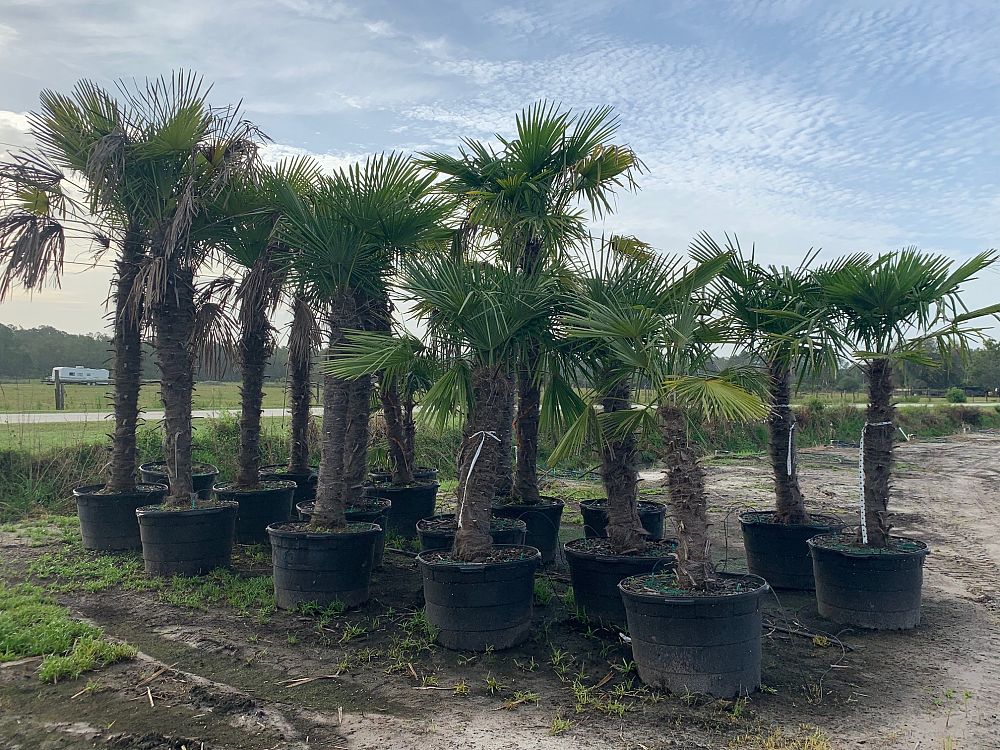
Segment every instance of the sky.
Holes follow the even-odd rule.
[[[622,118],[619,139],[633,148],[646,165],[639,193],[619,195],[615,213],[594,229],[633,234],[665,252],[683,252],[698,231],[735,234],[765,262],[795,265],[810,247],[822,248],[821,259],[856,250],[877,252],[913,245],[960,259],[1000,244],[1000,11],[995,1],[707,0],[535,0],[531,2],[424,0],[284,0],[139,2],[135,0],[0,0],[0,151],[32,143],[26,119],[44,88],[67,91],[82,77],[113,87],[115,80],[163,75],[178,67],[193,69],[213,83],[212,103],[242,102],[243,110],[271,139],[266,158],[309,152],[333,168],[384,150],[456,152],[461,139],[512,133],[515,113],[542,97],[574,110],[610,104]],[[75,242],[62,287],[0,303],[0,322],[22,326],[50,325],[74,332],[102,331],[110,270],[86,266],[88,245]],[[1000,271],[989,270],[969,286],[968,304],[977,307],[997,301]]]

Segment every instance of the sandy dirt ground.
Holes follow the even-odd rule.
[[[411,558],[391,554],[373,582],[374,600],[362,610],[324,619],[291,612],[255,618],[222,604],[196,609],[167,602],[157,592],[126,589],[60,592],[56,597],[76,614],[140,648],[139,658],[63,684],[42,685],[35,674],[38,661],[0,665],[0,749],[122,748],[144,750],[395,749],[587,748],[655,750],[661,748],[873,748],[897,750],[983,750],[1000,747],[997,730],[1000,708],[1000,434],[972,433],[944,439],[899,445],[892,508],[897,533],[924,539],[932,549],[925,568],[923,622],[911,632],[876,633],[838,628],[818,617],[810,595],[784,593],[768,599],[762,662],[765,689],[746,700],[720,701],[657,694],[642,688],[628,666],[630,652],[617,633],[590,629],[564,600],[567,575],[557,567],[545,574],[555,596],[536,607],[534,638],[514,651],[482,655],[453,653],[427,644],[411,627],[421,603],[419,575]],[[771,477],[764,458],[719,458],[707,463],[717,557],[732,570],[743,566],[737,511],[771,504]],[[856,450],[830,447],[801,452],[803,488],[812,509],[853,519],[857,492]],[[0,576],[9,581],[25,580],[30,564],[66,545],[0,533]],[[266,575],[266,566],[241,554],[236,567],[244,576]],[[563,537],[581,536],[579,527],[567,524]],[[641,486],[657,486],[653,472]]]

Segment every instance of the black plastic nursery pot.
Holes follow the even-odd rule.
[[[624,626],[626,622],[626,612],[618,586],[621,581],[631,576],[673,571],[676,566],[676,540],[657,540],[649,544],[646,551],[640,555],[614,555],[607,540],[583,538],[565,543],[564,549],[569,567],[575,603],[588,617],[604,624]]]
[[[437,481],[439,477],[438,468],[424,467],[418,467],[414,468],[413,475],[414,481]],[[391,472],[387,470],[374,470],[369,473],[369,480],[374,483],[387,484],[391,482],[392,476]]]
[[[312,466],[307,473],[288,472],[286,466],[278,465],[270,465],[261,467],[259,473],[261,481],[292,481],[296,483],[296,489],[294,495],[294,503],[313,501],[315,494],[318,479],[318,469]]]
[[[773,589],[810,590],[815,588],[812,560],[807,542],[813,536],[835,532],[843,528],[844,524],[836,517],[812,514],[810,524],[786,524],[773,522],[774,511],[747,511],[739,515],[749,572],[765,579]]]
[[[492,514],[496,517],[521,519],[526,525],[525,544],[540,550],[542,565],[550,563],[555,559],[559,531],[564,504],[561,500],[549,497],[542,497],[541,503],[535,504],[493,503]]]
[[[422,551],[435,550],[452,550],[457,529],[457,522],[454,514],[439,514],[420,520],[416,525],[416,529]],[[490,531],[494,545],[525,545],[526,524],[519,519],[493,518]]]
[[[216,568],[229,566],[235,531],[237,502],[203,501],[193,508],[175,509],[158,505],[141,507],[136,510],[142,543],[142,550],[146,572],[153,576],[202,575]]]
[[[608,510],[608,501],[604,499],[581,500],[580,506],[583,519],[586,538],[607,538]],[[643,527],[649,534],[649,538],[655,540],[662,539],[664,532],[664,523],[666,508],[663,504],[650,501],[638,501],[638,516]]]
[[[140,549],[142,545],[136,512],[137,508],[162,502],[168,491],[167,485],[157,484],[137,484],[133,492],[109,494],[103,492],[105,484],[96,484],[75,488],[73,492],[81,528],[82,542],[85,549],[108,551]]]
[[[675,576],[658,574],[653,576],[635,576],[621,581],[619,588],[625,606],[633,656],[640,679],[649,686],[668,690],[677,694],[692,692],[728,698],[752,692],[761,685],[761,604],[770,587],[762,578],[752,575],[732,577],[730,591],[699,593],[677,591]]]
[[[384,498],[364,498],[363,504],[351,506],[346,509],[346,518],[349,523],[362,522],[377,523],[380,528],[373,551],[373,564],[375,569],[381,569],[383,564],[385,544],[385,531],[391,502]],[[314,502],[310,501],[295,504],[299,520],[308,523],[311,519]]]
[[[533,601],[534,575],[541,562],[539,550],[529,546],[493,546],[494,560],[480,563],[468,563],[454,560],[447,551],[435,550],[421,552],[416,559],[422,573],[426,618],[438,631],[437,641],[448,649],[484,652],[490,647],[498,650],[512,647],[526,640],[530,632]]]
[[[373,484],[366,487],[366,496],[388,499],[391,503],[386,530],[406,539],[414,539],[416,535],[416,523],[420,520],[434,515],[437,492],[440,485],[435,481],[427,481],[405,486],[396,486],[389,484]]]
[[[830,534],[811,538],[807,543],[811,552],[816,588],[817,609],[820,615],[836,623],[878,630],[907,629],[916,627],[920,620],[923,563],[929,552],[927,545],[917,540],[890,537],[890,548],[882,549],[858,545],[853,535]]]
[[[195,463],[192,467],[193,472],[192,476],[193,488],[198,494],[201,499],[209,500],[215,482],[219,474],[218,468],[210,464],[204,463]],[[141,477],[143,483],[169,485],[168,476],[165,461],[143,463],[139,468]]]
[[[293,499],[297,486],[294,481],[286,480],[262,481],[257,489],[239,489],[230,484],[217,485],[214,489],[217,498],[222,501],[233,501],[239,504],[236,523],[236,541],[241,544],[265,544],[269,542],[267,527],[272,524],[292,521]]]
[[[293,609],[304,603],[314,603],[322,607],[338,601],[348,608],[358,606],[368,601],[371,574],[373,565],[373,550],[380,527],[373,523],[354,523],[336,531],[317,531],[300,522],[270,525],[267,530],[271,540],[274,589],[277,607],[284,609]]]

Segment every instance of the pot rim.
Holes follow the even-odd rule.
[[[874,554],[844,550],[824,546],[815,541],[839,535],[839,533],[820,534],[807,540],[810,549],[818,549],[823,551],[857,559],[882,560],[889,558],[909,558],[915,556],[927,556],[931,553],[929,546],[921,540],[895,535],[890,535],[890,539],[902,540],[919,545],[919,549],[910,551],[904,550],[890,550]]]
[[[280,487],[261,487],[254,489],[243,489],[232,487],[233,482],[226,482],[219,484],[215,484],[212,489],[215,492],[223,492],[235,494],[251,495],[255,495],[297,488],[297,484],[291,480],[262,480],[274,484],[280,484]]]
[[[514,503],[492,503],[491,506],[493,510],[510,508],[520,510],[532,510],[542,508],[551,508],[556,506],[565,507],[565,502],[558,498],[550,496],[540,496],[542,502],[534,504]]]
[[[759,514],[770,514],[776,512],[773,510],[745,510],[737,515],[741,525],[749,525],[775,526],[793,528],[821,528],[842,529],[847,525],[838,516],[823,514],[810,514],[810,519],[825,519],[834,523],[817,523],[813,522],[804,524],[786,524],[751,518],[749,517]]]
[[[166,470],[167,462],[162,460],[160,461],[153,461],[140,464],[139,468],[140,472],[146,470],[149,474],[154,472],[166,474]],[[193,471],[191,475],[196,477],[217,475],[221,472],[215,465],[205,462],[193,462],[198,465],[211,467],[212,471],[197,472]],[[160,472],[152,467],[164,467],[164,471]]]
[[[378,533],[381,529],[381,525],[371,522],[353,522],[352,525],[366,525],[367,529],[346,529],[339,531],[322,532],[308,529],[308,522],[302,522],[286,521],[279,524],[270,524],[265,528],[268,535],[273,537],[302,539],[301,538],[324,540],[354,536],[361,536]],[[306,529],[300,530],[279,529],[274,527],[281,525],[285,525],[291,523],[301,524]]]
[[[563,549],[567,556],[572,555],[576,557],[611,562],[621,560],[672,560],[676,561],[678,557],[675,552],[669,552],[661,556],[653,556],[645,555],[641,556],[633,555],[626,555],[610,553],[600,553],[578,550],[570,546],[575,543],[584,541],[591,542],[600,540],[589,539],[585,537],[564,542]],[[658,541],[672,541],[679,545],[679,541],[671,537],[666,537]]]
[[[737,577],[743,579],[756,579],[761,584],[752,590],[739,592],[711,594],[702,596],[686,595],[674,595],[632,592],[624,587],[625,582],[635,578],[645,578],[650,574],[641,574],[623,579],[618,585],[618,590],[623,597],[645,602],[685,605],[722,603],[742,599],[746,599],[766,594],[771,588],[764,578],[753,574],[732,574],[727,577]]]
[[[169,491],[169,486],[160,483],[138,482],[135,484],[136,490],[131,492],[111,493],[99,493],[94,491],[102,489],[108,485],[105,483],[82,485],[73,488],[72,492],[74,497],[91,497],[114,498],[126,496],[132,496],[154,492]],[[139,490],[140,487],[153,488],[149,490]]]
[[[415,480],[414,483],[406,485],[393,485],[390,481],[389,483],[373,482],[366,482],[364,486],[369,487],[376,488],[380,491],[387,491],[404,492],[408,490],[430,488],[428,487],[440,488],[440,484],[438,480]]]
[[[493,549],[502,548],[524,549],[531,550],[534,554],[528,557],[515,560],[501,561],[490,561],[478,563],[470,562],[452,562],[446,563],[427,560],[424,555],[440,553],[442,550],[428,550],[420,552],[415,558],[419,565],[434,569],[475,573],[479,573],[486,569],[507,568],[515,568],[530,565],[537,566],[541,561],[541,552],[535,547],[528,545],[493,545]]]
[[[239,502],[224,500],[222,501],[216,500],[212,506],[199,508],[181,508],[170,510],[162,510],[160,505],[154,505],[142,506],[136,509],[136,514],[138,517],[145,516],[154,516],[158,517],[175,516],[179,514],[189,515],[218,513],[231,510],[238,510]]]

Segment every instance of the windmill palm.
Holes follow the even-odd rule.
[[[892,402],[894,368],[905,361],[933,365],[923,346],[931,341],[947,360],[953,353],[966,353],[971,342],[982,336],[981,330],[965,325],[971,321],[1000,312],[1000,303],[971,311],[965,310],[961,296],[963,285],[1000,258],[995,251],[986,251],[955,267],[949,258],[910,248],[882,255],[865,264],[853,263],[818,275],[827,302],[842,315],[845,334],[854,347],[853,355],[866,376],[869,398],[862,440],[863,494],[861,500],[859,542],[875,547],[888,547],[890,528],[888,506],[896,415]]]
[[[441,189],[461,199],[471,225],[494,235],[499,259],[528,274],[539,272],[548,263],[559,258],[566,248],[587,240],[586,215],[601,216],[611,211],[614,192],[620,188],[635,189],[634,177],[642,166],[630,148],[615,143],[620,122],[610,107],[595,108],[576,115],[548,102],[537,102],[516,117],[516,138],[508,139],[498,135],[500,150],[475,140],[464,140],[458,157],[437,153],[425,153],[422,164],[444,176]],[[537,461],[543,341],[525,341],[517,371],[517,403],[515,426],[518,447],[513,496],[523,503],[538,503]]]
[[[289,255],[290,280],[296,288],[301,288],[326,324],[329,350],[335,353],[342,344],[345,329],[389,331],[391,321],[388,283],[398,258],[440,237],[441,223],[451,211],[450,202],[431,195],[432,177],[400,153],[371,157],[363,163],[323,178],[306,197],[284,190],[285,211],[276,237],[295,251]],[[344,526],[346,509],[361,497],[367,469],[368,417],[372,386],[371,374],[351,380],[328,374],[324,378],[323,454],[312,521],[317,526]]]
[[[607,296],[584,300],[563,321],[568,338],[605,347],[609,358],[604,382],[597,385],[597,392],[608,393],[615,386],[625,382],[633,389],[643,382],[652,387],[652,401],[646,406],[617,409],[600,417],[600,433],[605,441],[622,440],[635,433],[658,431],[664,444],[667,486],[680,543],[678,551],[678,584],[685,588],[704,588],[713,577],[704,471],[698,461],[698,450],[689,435],[689,422],[700,418],[749,419],[761,417],[767,412],[760,397],[746,389],[754,380],[743,370],[709,371],[714,346],[726,340],[731,333],[725,323],[707,318],[713,304],[700,290],[722,267],[717,261],[678,276],[676,262],[651,258],[638,289],[630,289],[628,284],[607,286]],[[587,423],[578,421],[575,434],[564,440],[583,442]],[[636,292],[646,298],[636,303]]]
[[[288,350],[288,383],[290,422],[288,476],[308,477],[311,472],[309,461],[310,454],[309,429],[311,414],[311,382],[313,355],[322,343],[315,314],[302,290],[294,290],[291,299],[292,321],[289,329]]]
[[[280,301],[285,281],[286,264],[283,257],[288,252],[275,240],[275,231],[281,216],[280,190],[302,191],[309,188],[319,176],[318,164],[308,159],[294,159],[258,169],[257,173],[246,175],[220,196],[219,204],[212,209],[219,214],[219,222],[227,227],[223,242],[223,252],[230,265],[240,270],[240,277],[235,288],[235,297],[239,304],[239,341],[237,350],[241,376],[241,400],[240,437],[235,488],[242,490],[259,487],[260,463],[260,436],[264,373],[274,347],[274,330],[270,320]],[[296,340],[295,367],[302,360],[301,341]],[[308,378],[306,388],[308,400]]]
[[[458,525],[454,553],[459,560],[478,562],[487,558],[492,544],[490,533],[491,504],[503,479],[503,446],[500,432],[509,421],[514,386],[513,367],[522,342],[549,324],[548,299],[557,291],[558,279],[551,266],[531,275],[487,262],[433,255],[408,262],[399,288],[436,342],[444,342],[460,353],[429,389],[421,405],[420,420],[440,428],[452,421],[458,413],[464,417],[463,436],[458,459]],[[413,336],[352,333],[330,367],[344,377],[355,377],[378,370],[404,369],[424,347]]]
[[[748,353],[767,372],[770,410],[768,418],[769,452],[775,484],[776,508],[773,521],[785,524],[808,524],[810,520],[799,482],[795,457],[795,416],[791,405],[792,381],[825,371],[830,372],[837,368],[842,342],[840,313],[829,305],[822,292],[817,276],[852,265],[865,263],[862,255],[845,256],[819,268],[809,268],[816,255],[811,251],[797,268],[764,266],[755,261],[753,250],[746,254],[737,239],[728,239],[724,248],[706,233],[701,233],[691,245],[692,258],[705,261],[724,256],[730,258],[717,279],[719,309],[735,326],[737,350]]]

